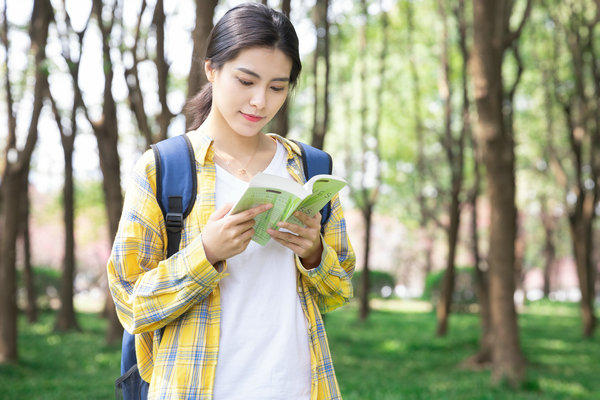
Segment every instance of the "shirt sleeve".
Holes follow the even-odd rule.
[[[107,267],[109,286],[116,308],[117,315],[125,329],[132,334],[156,330],[168,324],[211,293],[223,276],[223,272],[219,272],[207,261],[200,235],[187,246],[166,260],[166,230],[162,213],[156,199],[156,178],[153,153],[149,150],[140,159],[136,165],[126,192],[123,211]]]
[[[308,287],[322,314],[331,311],[347,303],[353,295],[352,277],[355,266],[355,255],[347,235],[345,221],[338,194],[332,200],[331,214],[327,223],[322,237],[323,251],[320,263],[316,268],[308,270],[304,268],[299,258],[296,255],[296,264],[303,278],[308,283]]]

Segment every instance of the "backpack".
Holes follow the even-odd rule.
[[[178,252],[184,220],[189,214],[195,203],[197,188],[197,181],[194,151],[188,136],[184,134],[172,137],[155,144],[151,145],[155,157],[156,175],[156,197],[164,217],[167,233],[167,258]],[[122,343],[121,376],[115,381],[115,394],[117,400],[143,400],[147,399],[149,384],[141,378],[137,366],[135,347],[135,336],[124,330]],[[300,147],[304,174],[307,180],[318,174],[332,174],[332,158],[328,153],[306,144],[294,141]],[[331,202],[321,209],[321,232],[324,233],[324,228],[331,214]]]

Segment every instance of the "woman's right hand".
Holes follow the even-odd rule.
[[[226,204],[211,215],[203,229],[201,236],[207,260],[213,265],[219,262],[234,256],[244,251],[248,245],[254,233],[254,218],[258,215],[270,209],[273,204],[263,204],[234,215],[227,215],[233,205],[231,204]]]

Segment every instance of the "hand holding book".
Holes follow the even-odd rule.
[[[277,222],[285,221],[302,226],[305,226],[299,219],[293,216],[294,211],[300,211],[312,217],[318,212],[347,184],[344,179],[333,175],[316,175],[303,185],[288,179],[274,175],[260,173],[255,176],[242,196],[233,207],[231,214],[236,214],[260,204],[271,203],[273,207],[255,218],[255,233],[252,240],[264,246],[270,239],[267,229],[279,229]]]

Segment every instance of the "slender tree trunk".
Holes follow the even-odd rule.
[[[551,289],[551,278],[556,257],[556,248],[554,242],[554,220],[548,208],[548,200],[544,197],[540,200],[542,204],[542,210],[541,221],[544,228],[544,247],[543,251],[544,259],[544,267],[543,271],[544,281],[543,289],[544,297],[548,299]]]
[[[38,318],[37,299],[34,282],[34,274],[31,262],[31,252],[30,229],[29,217],[30,213],[30,201],[28,187],[30,185],[26,185],[23,189],[27,189],[20,195],[23,200],[21,204],[20,225],[20,232],[23,238],[22,250],[23,254],[23,280],[25,288],[27,301],[26,304],[26,313],[28,322],[32,323],[36,322]],[[29,175],[29,165],[24,175]]]
[[[287,136],[289,129],[289,116],[288,101],[286,101],[278,112],[272,120],[270,124],[270,131],[285,137]],[[283,0],[281,6],[281,10],[283,14],[290,18],[291,8],[291,0]],[[265,0],[262,4],[266,4]]]
[[[592,261],[593,225],[593,206],[590,202],[584,211],[586,215],[580,218],[570,218],[570,224],[574,254],[576,262],[577,272],[580,284],[581,296],[580,307],[583,325],[583,337],[592,337],[597,322],[594,310],[594,290],[595,276]]]
[[[408,1],[404,3],[406,15],[408,56],[411,76],[412,88],[412,98],[415,132],[417,140],[417,151],[416,172],[418,177],[416,181],[415,188],[417,195],[420,216],[420,242],[424,244],[421,251],[424,262],[424,275],[428,276],[433,269],[433,250],[435,242],[434,236],[431,229],[432,211],[428,209],[424,193],[423,186],[427,179],[427,175],[425,153],[425,138],[427,134],[425,130],[422,114],[422,98],[419,74],[418,69],[418,61],[416,57],[414,34],[415,29],[414,24],[414,6],[413,2]]]
[[[445,271],[440,298],[437,308],[437,336],[443,336],[447,333],[449,316],[451,311],[452,298],[454,293],[456,248],[458,240],[458,233],[460,221],[460,195],[462,191],[463,171],[463,149],[466,130],[465,122],[463,117],[463,126],[458,138],[454,137],[452,129],[452,88],[450,80],[449,45],[446,4],[445,0],[438,0],[438,9],[443,20],[442,47],[442,78],[440,82],[440,89],[444,105],[445,115],[444,128],[445,132],[443,141],[451,176],[451,197],[448,212],[450,221],[446,229],[448,252]],[[468,96],[466,92],[466,71],[463,66],[463,103],[463,108],[468,108]],[[467,58],[462,63],[466,64]]]
[[[115,10],[118,2],[114,3],[111,13],[111,19],[106,22],[102,19],[104,5],[101,0],[93,0],[93,11],[99,26],[102,38],[104,73],[104,89],[102,113],[102,118],[99,122],[90,120],[98,145],[100,165],[103,176],[103,188],[109,227],[110,241],[114,240],[117,230],[122,208],[122,196],[120,180],[120,162],[118,150],[118,129],[116,104],[112,92],[113,72],[109,41],[115,19]],[[117,317],[113,301],[107,288],[106,294],[105,313],[108,319],[108,325],[106,338],[109,345],[121,340],[123,329]]]
[[[2,208],[0,216],[0,226],[2,230],[2,236],[0,264],[0,363],[13,362],[18,360],[17,342],[16,265],[16,242],[19,224],[18,219],[20,206],[23,200],[19,194],[27,190],[28,182],[27,174],[32,154],[38,135],[38,124],[43,104],[43,99],[47,82],[46,70],[42,67],[46,57],[45,49],[47,41],[49,24],[53,16],[53,9],[49,0],[42,0],[34,2],[29,31],[31,42],[31,51],[35,56],[35,82],[33,92],[33,107],[26,142],[22,150],[17,150],[16,135],[16,119],[12,110],[11,84],[7,77],[6,89],[8,102],[9,128],[6,154],[12,153],[7,157],[0,189]],[[3,11],[3,24],[2,41],[7,54],[9,49],[8,34],[8,26],[5,3]]]
[[[505,379],[515,388],[525,379],[525,361],[520,346],[516,313],[514,301],[515,284],[514,280],[516,225],[514,140],[506,126],[503,114],[504,96],[502,65],[505,50],[517,39],[528,12],[528,10],[517,32],[509,32],[508,23],[512,10],[512,2],[500,0],[476,0],[473,5],[474,9],[474,29],[473,68],[476,102],[478,113],[478,137],[486,170],[486,185],[490,202],[491,220],[488,257],[490,305],[492,328],[494,339],[492,345],[492,378],[496,383]]]
[[[213,26],[213,22],[214,10],[219,0],[196,0],[196,24],[192,36],[193,42],[192,59],[188,81],[188,86],[187,93],[188,97],[192,97],[199,92],[204,85],[208,82],[204,72],[204,61],[206,53],[207,38]]]
[[[73,165],[74,133],[70,136],[62,136],[65,166],[65,172],[63,194],[64,220],[65,230],[65,251],[63,265],[63,271],[61,279],[60,297],[61,303],[56,322],[55,329],[59,331],[66,331],[74,329],[79,329],[75,313],[74,302],[74,285],[76,265],[75,264],[75,242],[74,219],[74,198]]]
[[[313,11],[313,19],[317,34],[317,43],[314,55],[314,93],[315,99],[313,111],[313,119],[312,146],[323,149],[325,137],[328,128],[329,110],[329,77],[330,73],[329,60],[329,23],[328,18],[329,0],[324,0],[316,2]],[[321,65],[324,70],[321,72]]]
[[[159,129],[157,141],[163,140],[167,138],[168,129],[171,121],[175,116],[170,110],[168,105],[167,98],[170,65],[167,61],[165,51],[165,26],[166,18],[164,10],[164,0],[157,0],[152,22],[156,33],[157,49],[156,56],[154,63],[156,67],[158,78],[158,88],[159,102],[161,106],[160,112],[157,119]]]

